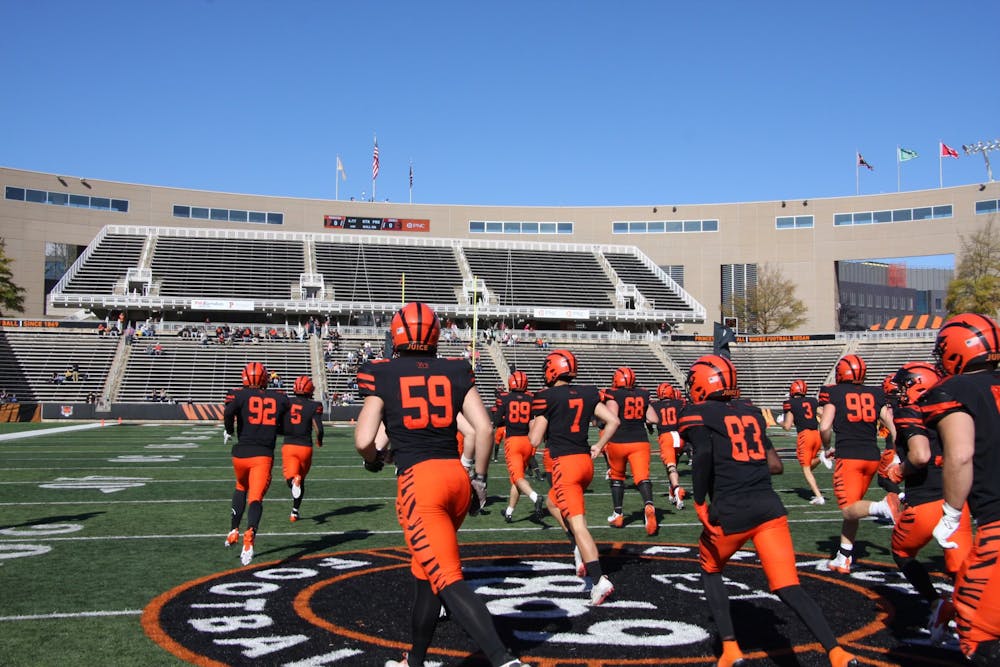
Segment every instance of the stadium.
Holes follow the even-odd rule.
[[[0,335],[0,388],[18,399],[3,406],[6,460],[0,510],[2,573],[20,592],[0,604],[9,632],[0,656],[3,664],[50,664],[80,655],[97,664],[184,664],[381,665],[407,645],[407,560],[392,510],[393,479],[361,470],[349,437],[359,407],[352,372],[363,357],[384,353],[386,322],[404,301],[429,303],[446,323],[440,353],[469,358],[488,403],[515,368],[527,371],[535,388],[544,355],[553,347],[570,348],[580,360],[580,382],[606,386],[615,367],[629,365],[646,388],[665,381],[681,387],[690,362],[714,348],[714,324],[731,318],[733,298],[745,294],[764,265],[795,278],[796,294],[809,308],[801,331],[739,335],[730,347],[742,390],[775,424],[792,378],[806,379],[812,391],[831,381],[838,358],[853,352],[867,360],[869,381],[879,380],[908,361],[929,359],[950,270],[915,270],[871,259],[961,254],[963,240],[996,219],[1000,194],[996,183],[877,195],[784,201],[614,207],[482,207],[304,199],[179,189],[1,168],[0,230],[16,283],[25,289],[25,313],[4,318]],[[588,505],[601,551],[622,584],[622,603],[597,619],[585,615],[560,577],[566,551],[554,523],[522,519],[505,527],[498,511],[465,522],[462,553],[508,640],[536,666],[714,664],[713,624],[689,577],[697,563],[698,522],[693,513],[661,508],[661,535],[648,538],[638,527],[637,511],[617,535],[603,524],[608,492],[596,481]],[[311,374],[331,427],[330,445],[318,453],[310,515],[293,525],[285,522],[282,508],[266,516],[260,558],[246,569],[220,548],[232,479],[219,428],[223,398],[249,359],[264,362],[277,388]],[[794,440],[775,432],[774,441],[789,464],[779,491],[790,513],[804,585],[819,601],[840,639],[870,665],[960,665],[956,651],[929,644],[919,631],[927,615],[893,567],[885,525],[862,526],[857,571],[845,579],[814,567],[829,555],[840,516],[836,507],[810,508],[794,464]],[[825,654],[765,589],[753,552],[741,552],[727,576],[747,595],[734,602],[741,642],[755,664],[824,665]],[[458,628],[443,622],[433,655],[438,664],[485,665]],[[343,603],[373,595],[393,598],[392,610]],[[503,503],[503,466],[495,462],[490,504]],[[683,607],[683,621],[664,622],[651,608]],[[277,482],[268,494],[269,507],[284,507],[285,488]],[[658,502],[668,509],[662,469],[655,478]],[[557,590],[542,602],[531,597],[545,581]],[[819,484],[830,489],[830,473],[817,470]],[[209,614],[228,605],[248,614]],[[519,573],[516,582],[497,576],[499,569]],[[70,429],[46,434],[50,421]]]

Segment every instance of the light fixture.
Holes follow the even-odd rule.
[[[672,212],[676,213],[677,212],[677,208],[678,207],[674,206],[673,205]]]
[[[980,184],[979,189],[979,191],[983,191],[986,189],[986,185],[984,184]]]
[[[64,187],[68,187],[68,183],[67,182],[63,177],[57,175],[57,179]]]
[[[807,200],[803,200],[803,206],[808,206],[808,202]]]
[[[781,207],[784,208],[786,207],[786,203],[783,199],[783,201],[781,201]]]
[[[82,178],[81,177],[80,182],[85,188],[91,189],[92,187],[87,181],[86,179]]]
[[[988,181],[993,182],[993,178],[991,166],[988,153],[994,150],[1000,150],[1000,139],[996,139],[988,142],[978,141],[974,144],[963,144],[962,148],[966,155],[970,155],[974,153],[982,153],[983,155],[987,171]]]
[[[652,211],[653,213],[657,213],[657,207],[653,207]]]

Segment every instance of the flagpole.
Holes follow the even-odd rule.
[[[413,174],[412,159],[409,166],[409,203],[412,204],[413,179]]]
[[[860,163],[860,154],[859,150],[856,150],[854,161],[856,174],[856,196],[860,194],[860,181],[859,177]]]
[[[943,141],[939,141],[939,188],[943,188]]]
[[[335,200],[339,200],[339,196],[340,164],[340,159],[339,154],[336,156],[337,164],[336,162],[335,181]]]
[[[472,333],[471,356],[470,360],[474,371],[475,370],[476,362],[475,356],[476,356],[477,331],[478,315],[477,277],[474,274],[473,279],[473,328]]]
[[[901,192],[901,174],[900,147],[901,146],[897,145],[897,192]]]

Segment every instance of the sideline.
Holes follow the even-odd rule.
[[[6,441],[52,434],[100,428],[108,426],[116,426],[116,422],[111,421],[107,423],[99,422],[81,424],[69,426],[63,426],[46,429],[40,429],[0,435],[0,441]]]

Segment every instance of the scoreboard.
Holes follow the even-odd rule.
[[[337,229],[348,231],[409,232],[429,232],[430,226],[430,221],[426,219],[411,219],[346,216],[337,216],[325,215],[324,220],[324,228]]]

